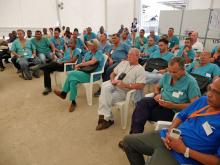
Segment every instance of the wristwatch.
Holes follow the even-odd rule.
[[[189,148],[187,147],[185,152],[184,155],[185,158],[189,158]]]

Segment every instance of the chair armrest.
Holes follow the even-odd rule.
[[[66,70],[67,66],[72,66],[77,64],[75,63],[64,63],[64,73],[67,74],[67,71]]]
[[[132,91],[131,89],[128,93],[127,91],[126,100],[126,101],[131,99],[132,95],[137,91],[134,89]]]

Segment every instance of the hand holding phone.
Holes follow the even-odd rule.
[[[181,131],[180,130],[176,128],[172,128],[170,132],[170,137],[171,137],[175,139],[179,139],[181,134]]]

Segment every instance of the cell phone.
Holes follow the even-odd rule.
[[[179,139],[180,135],[181,135],[181,131],[180,130],[176,128],[172,128],[170,132],[170,137],[174,138],[175,139]]]
[[[126,74],[126,73],[123,72],[119,75],[118,80],[123,80],[125,78]]]

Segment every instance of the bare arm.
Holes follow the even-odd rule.
[[[193,97],[191,100],[190,98],[190,103],[186,103],[180,104],[173,103],[173,109],[180,109],[181,110],[186,108],[187,107],[197,99],[200,97],[197,96]]]

